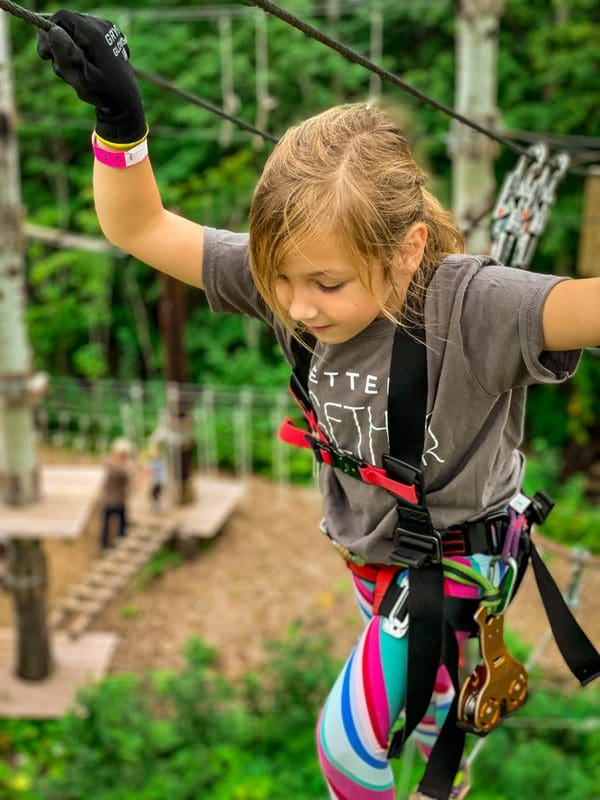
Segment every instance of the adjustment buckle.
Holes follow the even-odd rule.
[[[434,529],[431,520],[428,510],[420,506],[409,507],[398,504],[397,509],[399,522],[394,534],[394,549],[391,555],[393,561],[417,568],[434,563],[441,563],[443,554],[442,539],[442,534]]]
[[[410,486],[414,485],[419,501],[422,502],[423,495],[422,490],[423,485],[422,478],[422,470],[389,454],[383,454],[382,459],[382,465],[387,475],[391,478],[403,484]]]
[[[531,500],[531,505],[529,511],[530,522],[533,522],[539,525],[543,524],[546,519],[554,507],[555,503],[548,494],[538,489]]]

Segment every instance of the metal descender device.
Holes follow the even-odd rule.
[[[458,725],[469,732],[484,736],[499,725],[505,716],[514,712],[526,702],[528,695],[528,677],[526,667],[508,653],[504,640],[504,613],[492,614],[486,606],[482,604],[474,616],[479,628],[479,640],[483,663],[477,665],[471,675],[464,683],[459,697],[458,708]]]

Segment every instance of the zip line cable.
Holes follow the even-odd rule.
[[[265,140],[274,143],[278,142],[279,138],[272,134],[265,132],[259,128],[235,116],[228,113],[215,104],[203,99],[192,93],[179,87],[161,76],[141,69],[133,68],[136,75],[164,89],[233,123],[242,129],[246,131],[259,136]],[[0,5],[4,0],[0,0]]]
[[[185,100],[229,121],[246,131],[273,143],[278,142],[278,137],[263,131],[251,124],[235,116],[228,113],[214,104],[186,90],[182,89],[173,83],[159,75],[132,66],[134,71],[137,76],[154,84],[180,97]],[[49,31],[55,24],[41,15],[24,8],[9,0],[0,0],[0,8],[11,14],[24,20],[44,31]]]
[[[308,37],[316,40],[341,55],[345,60],[358,65],[377,75],[383,80],[396,86],[415,97],[422,102],[440,111],[471,128],[505,146],[519,155],[528,156],[528,151],[524,148],[505,138],[491,129],[481,125],[456,111],[447,105],[435,100],[404,81],[392,72],[377,65],[370,59],[360,54],[287,11],[268,0],[245,0],[243,1],[260,8],[267,13],[278,18],[282,21],[298,30]]]
[[[458,112],[445,104],[435,100],[404,81],[392,72],[381,67],[368,58],[360,54],[285,10],[269,0],[241,0],[241,2],[255,6],[302,32],[304,35],[317,41],[341,55],[345,60],[358,65],[377,75],[383,80],[400,88],[426,104],[482,134],[529,160],[533,160],[530,151],[495,131],[480,124]],[[587,175],[589,171],[573,168],[566,170],[576,175]]]

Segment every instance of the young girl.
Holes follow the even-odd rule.
[[[521,443],[526,387],[533,383],[565,381],[576,371],[580,348],[600,343],[600,279],[575,281],[506,268],[485,257],[462,256],[462,237],[451,218],[430,193],[399,129],[385,116],[360,104],[333,108],[289,130],[271,154],[253,198],[249,236],[205,227],[164,210],[147,155],[147,125],[124,38],[111,23],[62,10],[51,19],[57,27],[40,35],[39,52],[84,100],[96,106],[94,189],[97,212],[104,234],[115,244],[154,267],[205,290],[213,312],[240,313],[263,319],[272,329],[289,363],[296,368],[296,387],[314,429],[307,437],[286,426],[285,437],[312,446],[320,460],[325,532],[352,568],[357,600],[367,625],[325,704],[317,729],[318,754],[330,797],[340,800],[393,800],[394,787],[388,752],[393,725],[405,711],[405,735],[413,731],[426,758],[437,740],[432,769],[412,797],[465,797],[469,784],[463,770],[453,782],[463,745],[454,723],[438,736],[446,718],[456,719],[456,640],[474,632],[472,616],[481,595],[503,587],[537,505],[519,494],[523,472]]]

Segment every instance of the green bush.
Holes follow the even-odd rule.
[[[318,712],[340,666],[329,656],[326,638],[304,635],[300,627],[292,626],[285,641],[271,645],[270,665],[234,683],[219,676],[217,654],[198,639],[190,642],[186,651],[187,664],[181,672],[156,672],[142,679],[126,674],[114,675],[81,692],[76,708],[57,722],[0,721],[0,800],[212,800],[323,800],[326,792],[315,755],[314,728]],[[580,800],[593,797],[596,786],[600,785],[598,706],[599,694],[589,689],[572,695],[536,690],[525,708],[490,737],[474,767],[477,800],[507,800],[523,796],[553,800]],[[407,771],[402,763],[394,762],[394,770],[406,786],[414,786],[423,767],[418,758],[412,766],[408,757]]]
[[[530,495],[539,489],[543,489],[551,495],[555,502],[555,506],[540,531],[545,537],[568,546],[580,548],[595,553],[600,553],[597,533],[600,527],[600,506],[594,505],[585,497],[586,475],[576,473],[565,480],[561,480],[562,466],[561,459],[557,451],[552,449],[543,449],[539,442],[534,442],[532,455],[528,458],[524,489]]]

